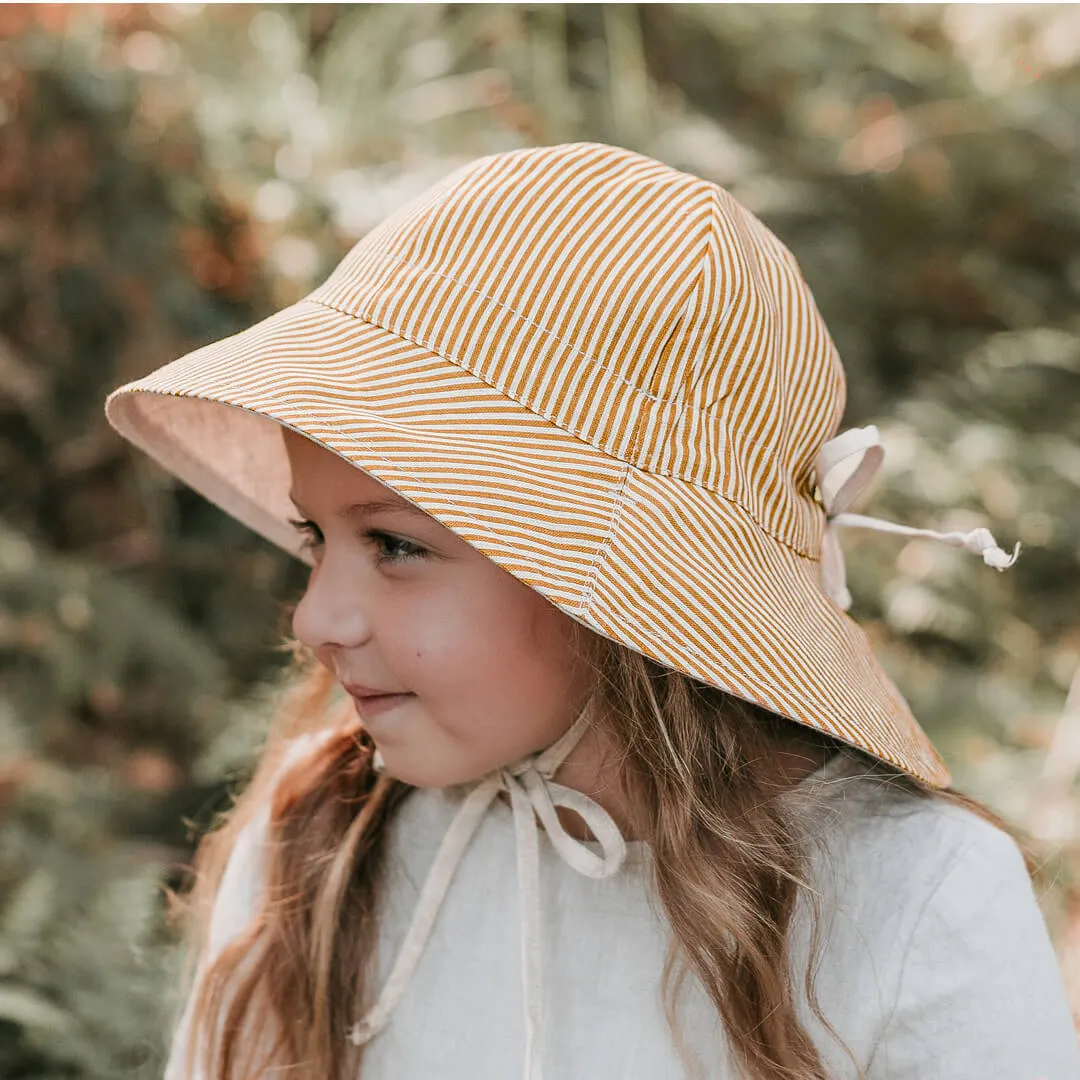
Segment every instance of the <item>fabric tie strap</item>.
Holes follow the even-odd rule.
[[[557,854],[574,870],[590,878],[605,878],[619,871],[626,857],[626,843],[616,823],[601,806],[581,792],[553,782],[552,777],[590,725],[590,709],[588,705],[570,728],[552,747],[482,778],[470,791],[447,830],[420,893],[417,906],[389,976],[369,1013],[349,1030],[348,1040],[358,1046],[367,1043],[386,1026],[419,962],[452,879],[467,847],[493,801],[504,789],[509,794],[515,831],[521,910],[522,971],[526,1037],[523,1080],[542,1080],[540,1027],[543,1015],[539,895],[539,818]],[[578,813],[599,843],[599,854],[567,833],[556,813],[560,806]]]
[[[846,512],[868,488],[881,468],[884,458],[884,450],[878,428],[871,426],[851,429],[824,444],[816,460],[816,477],[827,516],[827,527],[823,540],[821,559],[821,582],[823,591],[844,611],[851,606],[851,595],[847,588],[844,558],[836,532],[837,527],[857,527],[906,536],[933,539],[981,555],[987,565],[1003,570],[1013,565],[1020,551],[1020,543],[1016,544],[1011,554],[1000,548],[989,530],[980,527],[968,532],[954,531],[942,532],[905,526],[889,521]]]

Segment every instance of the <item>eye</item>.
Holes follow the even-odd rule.
[[[383,563],[401,563],[414,559],[422,558],[428,554],[426,549],[416,544],[394,535],[377,530],[369,530],[364,533],[365,538],[374,546],[378,554],[378,562]]]
[[[289,523],[303,538],[301,547],[304,551],[323,546],[324,540],[321,530],[314,522],[304,519],[289,519]]]

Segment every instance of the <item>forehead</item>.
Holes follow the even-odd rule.
[[[412,504],[388,487],[334,453],[311,440],[287,429],[281,431],[289,461],[292,481],[291,495],[300,500],[320,498],[344,503],[365,499],[412,509]]]

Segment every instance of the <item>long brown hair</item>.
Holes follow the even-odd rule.
[[[812,972],[821,941],[818,912],[807,884],[811,846],[801,804],[774,764],[793,745],[821,760],[843,744],[671,670],[579,627],[582,652],[597,673],[598,716],[618,748],[621,777],[654,857],[652,885],[674,932],[664,975],[664,1001],[677,1046],[692,1074],[699,1071],[678,1031],[677,998],[686,974],[694,972],[713,1002],[746,1080],[833,1080],[797,1013],[790,930],[800,895],[811,900],[810,960],[801,984],[813,1013],[844,1046],[815,1001]],[[360,1075],[361,1053],[345,1039],[348,1029],[371,1003],[379,887],[388,822],[411,788],[372,769],[373,746],[351,712],[335,712],[331,674],[314,664],[287,698],[254,778],[222,826],[205,837],[195,858],[196,883],[186,906],[193,958],[204,952],[209,913],[229,855],[241,830],[270,806],[264,901],[247,926],[199,975],[191,1003],[188,1060],[204,1052],[207,1080],[251,1080],[272,1064],[300,1080],[343,1080]],[[953,790],[937,791],[851,747],[846,750],[861,760],[860,774],[876,777],[901,797],[940,799],[963,807],[1015,836],[1015,832],[985,806]],[[317,729],[331,730],[313,752],[282,772],[280,754],[290,736]]]

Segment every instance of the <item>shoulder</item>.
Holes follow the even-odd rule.
[[[877,1003],[871,1078],[973,1080],[984,1077],[1080,1076],[1075,1034],[1054,949],[1019,847],[1009,835],[970,810],[934,797],[922,798],[853,768],[823,789],[821,843],[817,849],[822,894],[830,900],[828,984],[837,1001],[857,985],[861,1001]]]
[[[247,925],[259,907],[266,880],[266,852],[270,838],[270,808],[274,789],[286,772],[324,744],[332,732],[320,731],[300,735],[286,740],[276,749],[269,782],[236,835],[215,895],[209,926],[208,953],[213,957]]]
[[[286,771],[320,746],[329,733],[319,732],[288,739],[273,749],[274,757],[268,761],[269,777],[260,794],[253,790],[245,796],[256,800],[247,813],[247,819],[235,834],[210,910],[205,949],[199,957],[196,979],[200,980],[222,951],[248,928],[263,903],[267,880],[267,851],[270,839],[270,805],[274,788]],[[188,1040],[196,999],[196,988],[189,993],[179,1024],[173,1034],[165,1074],[166,1080],[203,1077],[205,1073],[188,1062]]]
[[[321,747],[333,734],[331,729],[303,734],[285,739],[270,750],[269,773],[264,782],[254,787],[245,797],[252,797],[255,801],[248,814],[248,819],[238,833],[229,862],[230,867],[236,864],[247,864],[252,862],[258,849],[264,845],[268,837],[271,807],[274,793],[286,773]]]
[[[824,921],[831,960],[838,977],[851,977],[853,969],[870,970],[882,1006],[895,996],[915,953],[927,950],[954,958],[987,947],[994,934],[1020,919],[1034,936],[1047,936],[1021,851],[1011,836],[974,812],[934,796],[921,796],[866,770],[855,757],[842,772],[820,785],[807,804],[811,843],[812,891],[806,902],[815,903]]]
[[[908,963],[910,953],[924,947],[938,936],[949,936],[954,953],[980,940],[988,945],[1002,927],[1024,924],[1040,938],[1047,935],[1021,849],[1012,836],[974,811],[940,797],[921,795],[853,767],[826,795],[823,808],[826,825],[821,834],[839,897],[854,901],[863,910],[876,913],[889,935],[894,948]]]
[[[906,897],[917,903],[951,882],[975,887],[997,878],[1029,881],[1021,852],[1014,838],[976,813],[939,797],[917,795],[885,778],[863,770],[858,758],[849,756],[842,767],[817,786],[811,812],[814,820],[813,834],[824,862],[830,860],[847,885],[890,891],[894,902]]]

